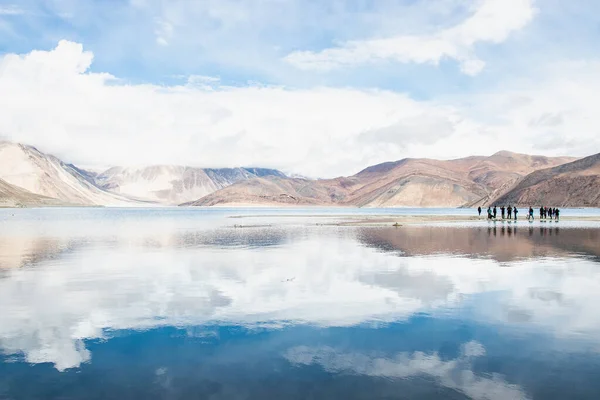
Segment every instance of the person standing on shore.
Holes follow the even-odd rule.
[[[488,220],[491,220],[492,218],[492,210],[490,205],[487,210]]]
[[[501,206],[501,216],[504,221],[505,218],[505,210],[506,210],[505,206]]]
[[[558,223],[559,218],[559,214],[560,212],[558,208],[555,208],[554,211],[555,217],[555,219]]]
[[[529,219],[534,220],[534,212],[532,207],[530,206],[529,210],[528,221]]]
[[[512,219],[512,213],[513,209],[511,205],[509,205],[507,209],[507,217],[509,220]]]
[[[553,215],[553,208],[549,208],[548,210],[548,214],[547,214],[552,221]]]
[[[497,215],[497,208],[498,207],[494,206],[493,211],[493,218],[496,219]]]
[[[517,207],[515,206],[513,210],[514,216],[514,220],[517,221],[517,217],[518,211]]]
[[[544,218],[544,207],[542,207],[544,206],[540,207],[539,214],[540,220]]]
[[[481,215],[482,210],[480,206],[479,206],[477,210],[478,210],[478,213],[480,217]]]

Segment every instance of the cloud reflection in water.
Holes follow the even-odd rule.
[[[404,248],[404,254],[415,252],[413,256],[399,257],[397,252],[381,251],[380,247],[370,245],[363,232],[324,228],[307,230],[257,228],[232,231],[230,241],[204,239],[211,233],[185,234],[166,231],[150,242],[145,234],[78,239],[79,245],[46,259],[41,254],[30,267],[5,270],[0,281],[0,347],[8,354],[22,353],[30,363],[52,362],[60,370],[76,367],[94,356],[86,349],[85,340],[110,337],[113,330],[143,330],[166,326],[197,326],[205,324],[226,324],[246,327],[261,326],[278,327],[303,324],[325,327],[338,327],[402,321],[417,313],[434,315],[460,314],[467,299],[485,295],[488,300],[475,303],[471,317],[492,324],[520,324],[529,329],[546,329],[558,336],[583,335],[591,340],[600,334],[600,321],[595,306],[600,300],[600,272],[595,261],[558,254],[551,258],[534,258],[500,264],[494,258],[472,258],[466,255],[447,255]],[[455,230],[451,236],[457,241],[461,233]]]

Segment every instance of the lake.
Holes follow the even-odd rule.
[[[179,208],[129,209],[0,209],[0,399],[492,399],[599,399],[600,393],[600,222],[584,221],[494,223],[479,221],[393,226],[335,225],[345,215],[473,215],[473,210],[417,209],[374,210],[354,209],[201,209]],[[600,210],[562,210],[561,216],[600,216]]]

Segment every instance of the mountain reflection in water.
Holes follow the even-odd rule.
[[[14,221],[0,227],[0,398],[360,398],[541,399],[598,398],[600,385],[594,377],[600,373],[600,313],[599,228],[580,229],[559,224],[477,224],[471,227],[413,226],[375,228],[327,226],[298,223],[237,227],[228,219],[196,217],[180,218],[158,212],[124,218],[114,210],[110,222],[87,218],[83,210],[76,221],[55,211],[42,222]]]
[[[581,255],[600,259],[600,229],[581,229],[571,228],[563,229],[557,224],[546,226],[522,225],[504,223],[485,226],[469,227],[414,226],[372,228],[362,228],[357,237],[365,245],[385,251],[397,251],[406,256],[425,255],[462,255],[471,257],[489,257],[500,262],[543,257],[560,257]]]

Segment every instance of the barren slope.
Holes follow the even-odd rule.
[[[558,165],[574,159],[564,157],[552,158],[519,154],[507,152],[500,152],[488,157],[476,156],[453,160],[409,159],[385,163],[369,167],[353,176],[326,180],[270,179],[255,180],[240,182],[189,204],[200,205],[231,204],[235,203],[256,204],[289,204],[293,202],[300,204],[342,205],[366,207],[399,207],[403,206],[424,207],[455,207],[469,205],[484,204],[510,188],[520,178],[539,167]]]
[[[240,168],[206,169],[172,165],[156,165],[143,167],[114,167],[96,176],[95,181],[101,188],[112,192],[134,197],[147,199],[165,204],[178,204],[193,201],[237,182],[263,176],[277,176],[284,177],[285,175],[279,171],[259,168]]]
[[[511,190],[498,198],[494,202],[500,204],[516,204],[522,206],[536,206],[543,205],[565,207],[600,207],[600,153],[579,160],[551,168],[533,172],[525,177]]]
[[[67,205],[66,203],[60,200],[39,195],[30,192],[26,190],[10,184],[0,178],[0,207],[14,207],[37,206],[54,206]]]
[[[186,206],[243,205],[327,205],[332,203],[328,195],[327,188],[320,186],[317,181],[312,181],[301,179],[274,177],[265,178],[263,177],[241,182],[230,186],[208,195],[196,201],[184,204]]]
[[[30,146],[6,142],[0,142],[0,177],[10,184],[40,195],[58,199],[66,203],[85,205],[123,205],[142,204],[132,199],[106,192],[95,186],[88,176],[81,174],[80,170],[63,162],[54,156],[45,154]]]

